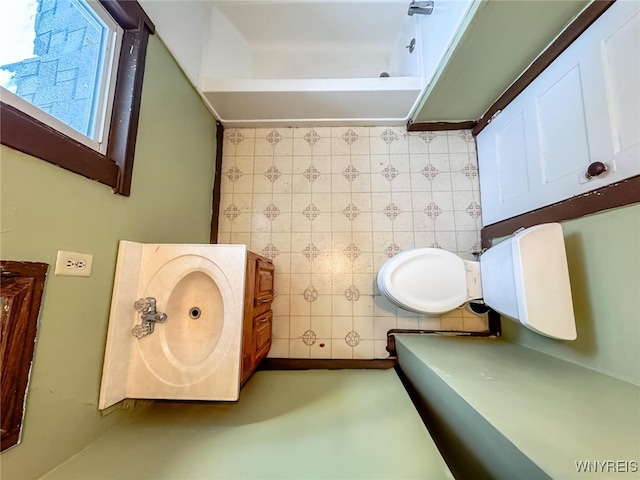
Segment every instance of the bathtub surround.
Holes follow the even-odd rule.
[[[403,128],[383,127],[306,127],[269,129],[226,129],[224,138],[219,233],[219,243],[245,243],[251,250],[273,259],[276,270],[276,298],[273,305],[274,317],[273,345],[268,356],[278,358],[386,358],[386,332],[398,328],[487,332],[487,316],[478,317],[461,308],[437,317],[429,317],[397,308],[380,293],[375,284],[376,273],[386,260],[403,250],[416,247],[439,247],[454,252],[468,260],[474,259],[473,252],[479,251],[480,210],[475,145],[469,130],[406,133]]]
[[[406,125],[425,90],[438,73],[459,37],[458,31],[466,27],[480,3],[469,0],[440,0],[429,17],[407,15],[407,3],[390,0],[377,0],[373,3],[360,0],[285,2],[280,1],[234,2],[159,2],[155,0],[141,0],[141,4],[153,19],[158,30],[181,66],[216,116],[227,128],[236,127],[347,125]]]
[[[412,90],[407,88],[417,80],[422,91],[417,94],[421,98],[411,118],[415,122],[425,122],[477,120],[544,50],[591,2],[587,0],[568,0],[544,3],[543,9],[538,2],[477,2],[439,0],[430,16],[407,16],[408,2],[347,0],[334,2],[305,1],[301,2],[262,1],[250,2],[216,2],[213,8],[206,2],[161,2],[154,0],[139,0],[196,89],[210,94],[212,107],[220,110],[218,118],[249,120],[257,115],[289,126],[302,101],[313,106],[298,117],[308,121],[299,125],[319,125],[319,116],[309,120],[309,111],[333,109],[333,115],[342,115],[347,105],[357,109],[351,124],[362,125],[365,110],[376,109],[383,98],[406,97]],[[369,90],[365,105],[357,106],[351,95],[344,97],[340,93],[351,89],[348,81],[362,81],[358,91]],[[410,55],[406,54],[412,38],[416,38],[416,50]],[[412,58],[419,58],[419,71],[414,69]],[[417,30],[418,35],[405,36],[411,30]],[[390,77],[379,78],[385,71]]]
[[[97,437],[124,420],[126,413],[118,410],[107,416],[100,415],[97,406],[118,241],[123,238],[144,242],[208,243],[215,153],[215,121],[157,37],[150,37],[148,48],[131,196],[127,198],[113,194],[110,188],[6,147],[0,147],[2,176],[1,195],[1,258],[54,263],[57,249],[93,253],[95,260],[90,278],[47,276],[26,406],[21,444],[1,454],[2,479],[36,479],[76,453]]]
[[[394,1],[378,1],[374,8],[363,8],[363,4],[351,1],[282,3],[278,2],[228,3],[215,4],[210,8],[207,40],[197,47],[204,50],[197,73],[197,86],[215,114],[227,128],[272,125],[334,125],[354,124],[383,125],[393,122],[397,125],[405,124],[425,82],[420,57],[426,53],[419,48],[414,52],[405,47],[414,39],[421,39],[417,20],[406,15],[406,9]],[[428,54],[437,55],[436,46]]]

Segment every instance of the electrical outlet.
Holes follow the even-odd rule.
[[[87,277],[91,276],[92,265],[93,259],[93,255],[91,254],[63,251],[59,250],[57,254],[56,264],[54,274],[60,276],[76,276]]]

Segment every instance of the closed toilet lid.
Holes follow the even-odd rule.
[[[386,262],[380,271],[379,276],[381,290],[398,303],[406,306],[413,310],[428,313],[444,313],[462,305],[467,299],[466,279],[464,261],[456,255],[445,250],[434,248],[418,248],[402,252]]]

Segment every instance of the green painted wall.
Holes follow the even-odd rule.
[[[2,476],[4,480],[37,478],[82,448],[89,442],[124,418],[121,410],[103,418],[97,409],[97,405],[117,248],[119,239],[153,242],[208,243],[215,158],[215,121],[159,39],[152,36],[148,50],[131,197],[115,196],[108,187],[5,147],[1,146],[1,258],[50,263],[39,322],[38,336],[27,401],[22,443],[2,454]],[[90,279],[52,276],[57,249],[94,253],[93,273]]]
[[[477,120],[555,38],[590,2],[586,0],[483,0],[437,80],[430,88],[426,100],[415,115],[414,122]]]
[[[578,336],[577,340],[570,342],[559,341],[540,336],[511,321],[503,320],[503,334],[505,339],[584,366],[629,382],[640,385],[640,203],[562,223],[564,233]]]

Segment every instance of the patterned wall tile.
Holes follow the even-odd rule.
[[[312,346],[310,348],[310,358],[315,358],[324,359],[331,358],[332,344],[332,339],[319,338],[317,342]]]
[[[373,318],[373,296],[370,295],[361,297],[358,301],[353,303],[353,310],[354,320],[358,317]]]
[[[289,352],[289,356],[292,358],[310,358],[310,347],[303,343],[300,338],[290,339]]]
[[[357,346],[353,348],[353,359],[366,359],[371,358],[376,356],[374,349],[375,342],[372,340],[362,340]]]
[[[386,355],[386,330],[400,327],[481,331],[486,328],[486,318],[458,310],[442,316],[429,317],[399,309],[379,293],[376,283],[377,271],[387,259],[408,248],[428,246],[448,249],[469,260],[479,247],[480,212],[479,189],[474,140],[469,131],[408,133],[399,127],[314,127],[229,129],[225,132],[219,234],[221,241],[245,243],[253,250],[275,260],[277,297],[274,301],[274,340],[270,356],[309,358],[369,358]]]

